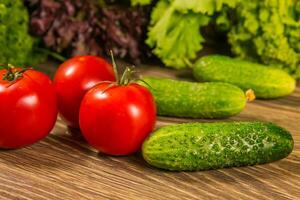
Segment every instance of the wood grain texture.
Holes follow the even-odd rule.
[[[62,199],[66,200],[83,199],[186,199],[288,199],[300,199],[300,84],[291,96],[277,100],[265,101],[258,100],[248,104],[245,110],[238,116],[229,119],[226,121],[239,120],[259,120],[275,122],[289,130],[292,134],[295,141],[295,148],[291,155],[287,158],[274,163],[257,166],[199,172],[169,172],[156,169],[146,164],[139,154],[127,157],[113,157],[102,155],[88,146],[78,133],[69,131],[62,121],[58,120],[56,126],[48,137],[36,144],[29,147],[18,150],[0,152],[0,199]],[[189,71],[175,71],[163,68],[144,67],[138,69],[144,75],[150,75],[186,79],[192,79]],[[211,120],[195,120],[168,118],[159,118],[157,126],[190,121],[213,121]],[[55,69],[46,66],[47,73],[52,75]]]

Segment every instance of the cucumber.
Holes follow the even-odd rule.
[[[165,116],[196,118],[206,118],[210,119],[215,118],[224,118],[232,116],[241,112],[245,106],[247,98],[244,92],[239,88],[233,85],[225,83],[197,83],[160,78],[153,78],[149,77],[142,80],[146,83],[140,83],[149,88],[150,89],[155,98],[158,115]]]
[[[282,128],[272,123],[252,122],[231,122],[229,123],[196,123],[173,125],[161,128],[155,132],[143,143],[142,150],[143,158],[151,165],[163,169],[174,171],[185,171],[208,170],[232,167],[249,166],[259,164],[267,163],[284,158],[290,154],[293,149],[293,139],[290,133]]]
[[[285,96],[291,94],[294,90],[296,85],[296,81],[289,74],[282,70],[269,67],[263,65],[219,55],[212,55],[203,57],[196,62],[193,73],[196,79],[200,81],[217,82],[225,82],[233,84],[238,86],[244,90],[253,89],[257,98],[266,99],[271,99]]]

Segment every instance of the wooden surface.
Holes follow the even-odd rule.
[[[300,85],[291,96],[277,100],[265,101],[258,100],[253,103],[249,103],[244,111],[239,115],[228,120],[259,120],[275,122],[289,130],[293,135],[295,142],[295,148],[291,155],[287,158],[277,162],[258,166],[199,172],[169,172],[158,170],[147,165],[139,154],[128,157],[111,157],[103,155],[92,149],[77,135],[71,134],[62,121],[58,120],[55,128],[48,137],[36,144],[26,148],[18,150],[0,152],[0,199],[62,199],[66,200],[91,199],[196,199],[300,199]],[[180,78],[184,79],[190,78],[189,72],[177,72],[167,69],[146,67],[138,70],[143,74]],[[175,123],[189,121],[181,119],[160,118],[157,124],[159,126]],[[47,73],[52,74],[54,69],[45,67]]]

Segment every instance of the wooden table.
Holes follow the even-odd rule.
[[[92,199],[187,199],[288,199],[300,199],[300,84],[291,96],[277,100],[265,101],[258,100],[248,104],[245,110],[239,115],[227,120],[259,120],[275,122],[289,130],[293,135],[295,142],[295,148],[291,155],[287,158],[274,163],[257,166],[198,172],[170,172],[158,170],[146,164],[139,154],[127,157],[113,157],[102,155],[87,145],[80,136],[71,134],[62,121],[58,120],[54,129],[48,137],[36,144],[26,148],[18,150],[0,152],[0,199],[61,199],[65,200]],[[187,71],[180,72],[162,68],[145,67],[138,70],[143,74],[189,79],[191,75]],[[156,126],[192,121],[184,119],[160,118]],[[47,73],[53,74],[54,68],[46,67]]]

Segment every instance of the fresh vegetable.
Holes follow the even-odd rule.
[[[87,1],[79,0],[75,1],[69,0],[64,1],[46,0],[24,0],[29,9],[31,17],[30,29],[33,35],[42,37],[46,47],[68,56],[87,54],[100,55],[106,55],[111,48],[119,58],[129,58],[135,62],[138,62],[152,56],[150,49],[167,66],[179,69],[191,67],[194,61],[199,55],[204,46],[217,46],[217,50],[213,50],[218,53],[225,52],[230,53],[230,47],[234,54],[243,59],[249,60],[283,69],[296,78],[300,78],[300,47],[299,43],[300,37],[299,31],[300,27],[299,19],[300,11],[300,2],[296,0],[271,1],[265,0],[244,1],[238,0],[149,0],[113,1],[115,0]],[[231,46],[227,46],[227,37]]]
[[[297,78],[300,78],[300,23],[299,19],[300,13],[300,1],[294,0],[268,1],[270,0],[254,0],[252,1],[242,1],[236,9],[235,14],[232,20],[233,25],[230,29],[229,40],[233,52],[238,56],[244,59],[248,59],[274,66],[282,68]]]
[[[205,170],[252,165],[267,163],[275,161],[286,157],[293,151],[293,139],[289,132],[278,126],[272,123],[252,122],[231,122],[229,123],[198,123],[174,125],[162,128],[154,132],[144,143],[142,149],[144,159],[151,165],[162,169],[179,171],[183,170],[188,171],[201,170]]]
[[[230,83],[238,86],[245,90],[252,89],[257,97],[265,99],[274,98],[285,96],[291,94],[294,90],[296,85],[296,81],[288,74],[282,70],[273,68],[258,64],[246,61],[236,59],[224,56],[214,55],[201,58],[195,65],[194,70],[194,75],[198,80],[205,81],[217,81]]]
[[[187,3],[182,0],[141,0],[121,1],[88,1],[78,0],[80,1],[30,0],[25,1],[31,15],[31,23],[30,25],[32,34],[42,37],[46,46],[57,52],[72,56],[86,54],[99,55],[103,55],[108,53],[111,48],[117,57],[128,58],[136,62],[151,56],[150,50],[145,43],[147,37],[147,44],[153,49],[153,53],[159,57],[167,66],[178,68],[184,68],[190,66],[193,60],[201,49],[204,39],[199,30],[210,22],[215,22],[224,24],[224,19],[219,17],[225,15],[223,10],[234,7],[239,0],[209,0],[203,1],[191,0]],[[150,16],[151,12],[151,23],[149,26]]]
[[[5,149],[11,149],[20,148],[34,143],[47,136],[55,124],[57,115],[57,103],[55,91],[51,81],[47,76],[40,72],[30,69],[14,68],[11,66],[6,69],[0,70],[0,148]]]
[[[101,82],[106,81],[114,81],[115,79],[113,70],[112,66],[103,59],[99,57],[93,56],[79,56],[68,60],[59,66],[54,78],[54,83],[58,99],[58,105],[59,111],[61,115],[64,119],[68,125],[74,128],[79,128],[79,111],[81,102],[86,92],[93,87]]]
[[[147,44],[153,49],[153,53],[161,59],[165,65],[176,68],[182,68],[191,67],[193,59],[197,58],[197,53],[202,49],[202,45],[205,41],[200,32],[201,28],[207,25],[214,20],[212,15],[228,7],[234,7],[238,0],[205,0],[207,1],[191,0],[187,1],[183,0],[160,0],[156,5],[151,14],[151,21],[148,35]]]
[[[17,65],[23,65],[35,62],[40,59],[33,56],[33,47],[35,42],[33,38],[29,35],[28,30],[29,17],[27,9],[23,5],[23,0],[1,0],[0,3],[0,46],[2,47],[0,51],[0,63],[3,64],[13,63]]]
[[[80,109],[80,127],[83,135],[89,143],[92,146],[102,152],[111,155],[126,155],[131,154],[139,150],[144,140],[153,129],[156,121],[156,108],[153,96],[148,89],[130,81],[131,71],[127,68],[121,79],[117,78],[117,83],[103,83],[98,85],[93,88],[84,96]]]
[[[224,118],[232,116],[241,112],[245,106],[247,98],[244,92],[239,88],[233,85],[224,83],[197,83],[173,80],[162,78],[153,78],[149,77],[147,78],[143,78],[144,84],[142,81],[141,84],[147,87],[151,90],[155,98],[159,115],[168,116],[180,117],[203,118]]]
[[[71,57],[81,55],[99,55],[103,56],[109,54],[109,50],[113,50],[115,55],[121,58],[127,58],[136,63],[145,58],[150,54],[149,48],[143,43],[146,33],[146,29],[149,19],[148,15],[151,10],[147,7],[130,7],[130,3],[126,3],[126,1],[119,1],[116,3],[110,3],[114,1],[75,0],[67,0],[63,1],[51,0],[25,0],[25,3],[29,10],[31,16],[30,25],[31,33],[35,36],[41,37],[45,46],[67,57]],[[135,0],[132,4],[138,4]]]
[[[159,57],[165,65],[176,68],[185,68],[191,66],[192,61],[197,57],[197,53],[203,48],[202,45],[206,38],[203,37],[199,30],[211,26],[216,29],[207,28],[214,32],[207,35],[215,34],[216,30],[222,30],[224,35],[228,33],[228,39],[233,53],[244,59],[247,59],[282,68],[297,78],[300,78],[300,46],[299,44],[300,36],[299,32],[300,28],[299,18],[300,12],[300,2],[296,0],[270,1],[266,0],[243,1],[237,0],[204,0],[206,1],[192,0],[187,1],[181,0],[159,0],[153,10],[151,16],[151,21],[148,35],[147,44],[153,49],[153,53]]]

